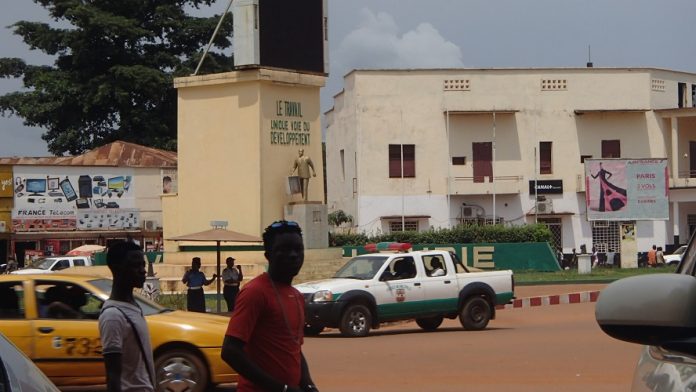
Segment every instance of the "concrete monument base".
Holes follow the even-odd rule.
[[[327,213],[327,206],[317,201],[299,201],[288,203],[284,208],[284,218],[289,221],[294,221],[298,223],[302,229],[305,249],[323,249],[328,248],[328,233],[329,231]]]

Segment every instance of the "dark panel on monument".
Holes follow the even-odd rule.
[[[276,0],[259,0],[260,56],[260,65],[290,69],[324,73],[323,0],[302,0],[298,1]]]

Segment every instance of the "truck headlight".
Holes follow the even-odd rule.
[[[320,290],[322,291],[315,292],[313,296],[312,297],[312,301],[315,302],[329,302],[333,301],[333,295],[331,291],[329,290]]]

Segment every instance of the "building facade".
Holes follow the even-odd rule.
[[[344,90],[334,98],[334,107],[326,113],[326,158],[328,211],[342,210],[352,215],[357,231],[370,233],[452,227],[463,223],[488,224],[496,222],[505,224],[546,223],[554,234],[554,247],[567,253],[573,248],[596,246],[600,252],[619,251],[621,237],[619,221],[588,221],[585,200],[585,160],[589,158],[667,158],[669,171],[669,220],[636,220],[635,224],[638,252],[655,244],[669,247],[687,241],[696,226],[696,74],[649,68],[566,68],[562,69],[442,69],[420,70],[357,70],[345,75]]]
[[[0,200],[0,228],[5,229],[0,238],[0,244],[3,248],[0,260],[4,261],[9,255],[18,259],[20,266],[28,257],[44,255],[61,255],[82,244],[108,245],[110,240],[131,238],[140,242],[145,249],[154,250],[162,244],[162,194],[176,192],[176,153],[146,147],[124,142],[115,142],[77,156],[36,158],[0,158]]]

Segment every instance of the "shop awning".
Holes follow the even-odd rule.
[[[124,237],[128,235],[135,238],[143,236],[144,232],[137,230],[131,230],[129,231],[58,231],[48,232],[44,231],[38,232],[18,232],[12,233],[11,237],[16,241],[20,241],[27,240],[31,241],[47,239],[83,239],[106,238]]]

